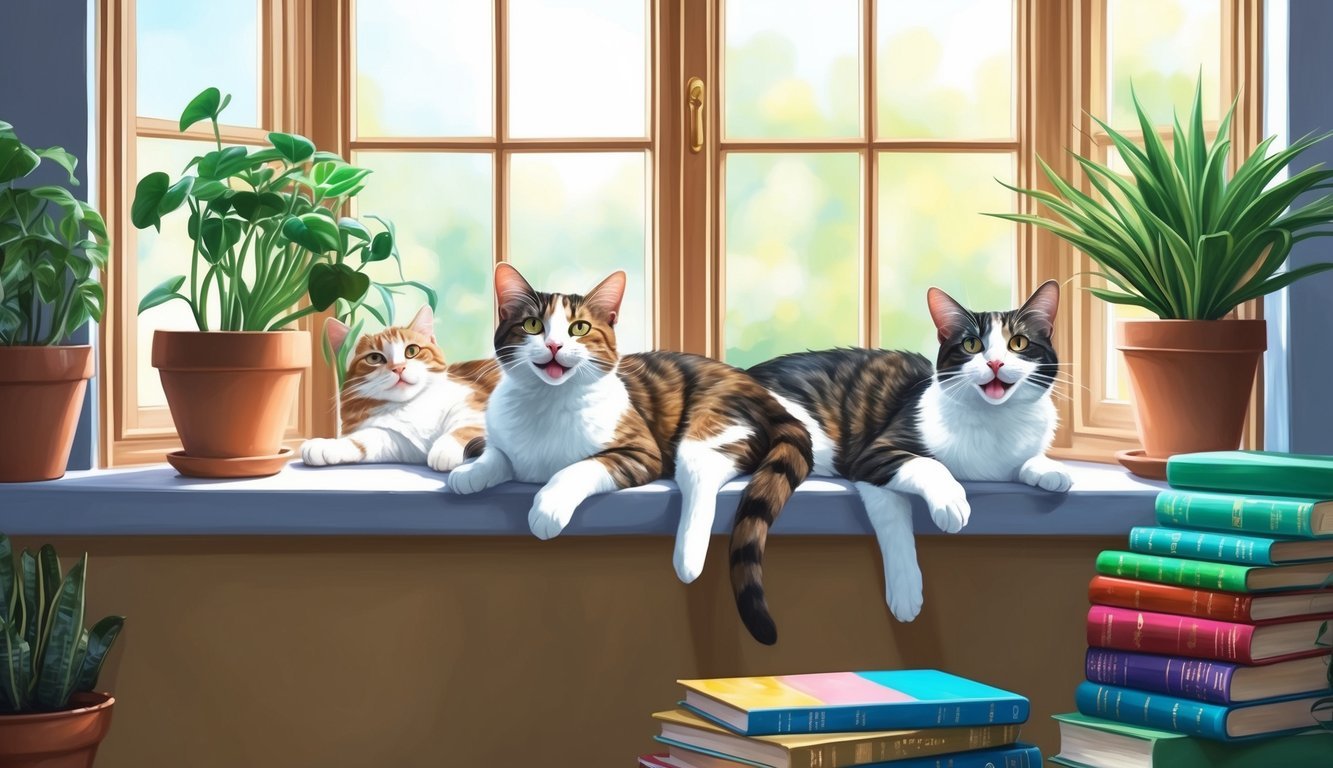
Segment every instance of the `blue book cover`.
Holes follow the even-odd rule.
[[[1289,538],[1272,537],[1249,534],[1233,534],[1160,527],[1138,526],[1131,530],[1129,544],[1133,551],[1155,555],[1247,565],[1273,566],[1298,562],[1326,559],[1328,554],[1309,552],[1313,557],[1293,558],[1289,552],[1282,552],[1282,545],[1310,546],[1302,541],[1294,541]]]
[[[1043,760],[1039,747],[1021,743],[1017,743],[1009,746],[946,754],[864,764],[860,764],[856,768],[1042,768]],[[655,736],[654,741],[673,747],[758,768],[772,768],[768,764],[737,757],[721,752],[683,743],[670,738]]]
[[[1247,703],[1230,707],[1155,693],[1086,681],[1080,684],[1076,692],[1077,708],[1081,714],[1131,725],[1160,729],[1213,740],[1227,741],[1294,733],[1318,726],[1310,710],[1310,706],[1320,695],[1300,695]],[[1267,714],[1266,725],[1258,722],[1261,714]]]
[[[1024,696],[936,670],[896,670],[888,671],[850,672],[678,681],[688,689],[684,703],[690,709],[742,735],[842,732],[1013,724],[1027,722],[1031,705]]]

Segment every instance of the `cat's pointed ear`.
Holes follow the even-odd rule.
[[[1059,303],[1059,283],[1054,280],[1048,280],[1036,289],[1032,295],[1017,312],[1017,317],[1026,324],[1034,326],[1049,337],[1053,334],[1054,321]]]
[[[584,304],[592,311],[606,318],[609,323],[614,326],[617,320],[620,307],[627,284],[627,274],[623,271],[616,271],[602,281],[584,296]]]
[[[334,353],[338,353],[350,334],[351,328],[334,317],[330,317],[326,320],[325,327],[325,332]]]
[[[410,330],[420,335],[428,337],[433,344],[436,340],[434,330],[434,320],[433,313],[429,305],[423,305],[417,312],[409,326]]]
[[[521,310],[530,309],[534,304],[536,293],[531,286],[515,268],[508,263],[502,262],[495,267],[494,282],[498,309],[501,319],[508,319]]]
[[[937,337],[941,345],[951,338],[968,322],[971,315],[964,307],[946,293],[938,288],[930,287],[927,293],[927,301],[930,314],[937,329]]]

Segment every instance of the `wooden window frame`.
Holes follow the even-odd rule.
[[[875,139],[875,1],[861,0],[865,64],[863,138],[844,141],[721,141],[722,0],[647,0],[650,53],[647,138],[530,140],[506,137],[506,0],[495,0],[495,138],[442,140],[406,137],[354,137],[354,0],[258,0],[264,13],[261,75],[271,91],[261,102],[261,123],[310,136],[317,146],[351,157],[355,151],[470,151],[494,154],[494,262],[508,257],[507,159],[517,152],[647,151],[651,172],[648,273],[654,300],[648,336],[654,347],[721,357],[724,287],[721,177],[725,151],[855,151],[862,155],[863,234],[859,329],[861,344],[879,343],[875,153],[885,150],[1014,152],[1018,185],[1049,189],[1037,166],[1039,156],[1065,177],[1082,178],[1066,151],[1093,153],[1097,143],[1087,113],[1104,98],[1105,0],[1015,0],[1015,132],[1011,141]],[[1083,385],[1104,381],[1104,305],[1086,293],[1088,261],[1061,240],[1032,226],[1018,226],[1015,292],[1024,297],[1045,279],[1056,278],[1066,287],[1055,335],[1058,352],[1079,383],[1056,401],[1061,423],[1053,454],[1109,462],[1113,451],[1137,446],[1129,405],[1097,401]],[[134,185],[134,146],[137,135],[179,137],[170,121],[134,118],[134,0],[98,0],[100,172],[99,194],[114,244],[133,242],[127,215]],[[106,276],[109,313],[99,329],[100,401],[99,460],[103,466],[156,461],[179,444],[171,434],[142,434],[125,412],[125,392],[133,390],[133,370],[127,370],[127,317],[131,328],[138,296],[129,267],[137,254],[116,246]],[[1262,137],[1262,0],[1218,0],[1223,6],[1223,93],[1245,83],[1233,122],[1233,158],[1246,156]],[[317,333],[312,333],[315,364],[303,381],[302,406],[289,441],[337,433],[335,398],[334,372],[323,362]],[[697,75],[705,81],[705,146],[697,155],[687,149],[686,82]],[[1261,392],[1256,388],[1245,439],[1246,447],[1258,447],[1262,433]],[[263,138],[264,131],[236,129],[223,137],[248,142]],[[304,318],[301,328],[320,329],[326,314]],[[1240,317],[1260,317],[1258,301],[1239,309]],[[1018,199],[1018,211],[1035,211],[1031,200]]]

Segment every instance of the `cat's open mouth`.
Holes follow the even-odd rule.
[[[1010,388],[1017,382],[1013,383],[1004,382],[997,377],[988,382],[979,386],[985,396],[991,399],[996,400],[1002,399]]]
[[[547,376],[553,379],[559,379],[565,374],[570,369],[560,364],[554,359],[544,363],[534,363],[535,366],[545,372]]]

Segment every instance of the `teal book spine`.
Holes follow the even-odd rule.
[[[1166,490],[1156,497],[1156,511],[1158,524],[1170,527],[1226,531],[1301,538],[1313,538],[1312,513],[1317,500],[1309,499],[1251,496],[1171,490]]]
[[[1171,528],[1139,526],[1132,529],[1130,535],[1130,549],[1136,552],[1154,555],[1248,565],[1276,565],[1271,556],[1274,539],[1261,537],[1175,529]]]
[[[1099,684],[1086,681],[1080,684],[1076,692],[1076,701],[1079,712],[1090,717],[1097,717],[1131,725],[1153,728],[1216,740],[1228,740],[1226,722],[1228,710],[1222,706],[1161,695],[1155,693]]]

